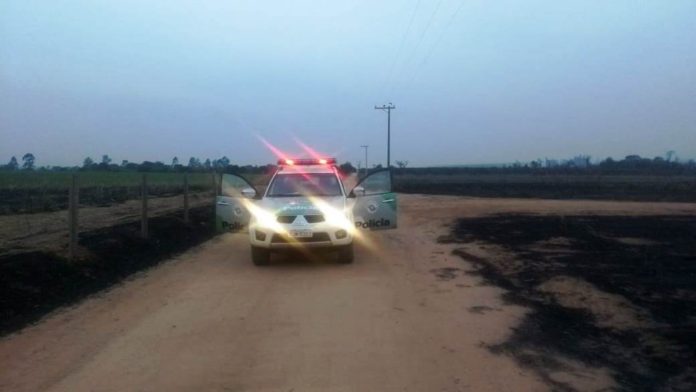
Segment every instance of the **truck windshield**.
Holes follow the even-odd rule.
[[[267,197],[282,197],[305,196],[342,196],[341,189],[338,178],[332,173],[294,173],[290,174],[278,174],[270,185]]]

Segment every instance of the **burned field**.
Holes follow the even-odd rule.
[[[397,192],[442,195],[450,195],[491,198],[524,198],[602,200],[691,202],[696,200],[696,176],[611,175],[553,174],[432,174],[414,172],[416,173],[396,173],[394,177],[394,187]]]
[[[571,390],[571,386],[550,377],[555,370],[568,370],[568,359],[588,366],[609,368],[621,389],[653,390],[663,388],[674,390],[693,390],[696,386],[696,216],[616,216],[498,215],[457,220],[450,235],[440,238],[441,242],[460,244],[455,253],[475,266],[474,274],[480,275],[486,282],[506,289],[505,299],[532,309],[506,341],[489,347],[493,352],[511,355],[523,365],[536,370],[556,390]]]
[[[150,218],[148,240],[140,238],[140,222],[133,222],[116,225],[81,233],[79,242],[84,256],[73,262],[53,253],[38,251],[12,253],[0,256],[0,334],[11,332],[39,318],[57,307],[71,303],[110,286],[145,268],[152,266],[211,238],[215,233],[212,206],[190,209],[190,224],[185,224],[178,213]]]

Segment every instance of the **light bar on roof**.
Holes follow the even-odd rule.
[[[278,159],[278,165],[284,165],[288,166],[297,165],[336,165],[336,158],[317,158],[315,159]]]

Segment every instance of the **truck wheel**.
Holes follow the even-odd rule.
[[[337,254],[338,258],[338,262],[342,264],[349,264],[353,262],[354,258],[354,251],[353,244],[352,244],[341,247],[338,251]]]
[[[257,247],[251,246],[251,254],[254,265],[259,266],[264,266],[269,264],[270,260],[270,250],[268,249]]]

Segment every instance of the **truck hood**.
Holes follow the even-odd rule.
[[[317,215],[321,214],[321,210],[313,203],[312,199],[318,200],[340,211],[344,210],[346,206],[345,198],[342,196],[336,196],[334,197],[305,197],[280,197],[264,198],[258,202],[258,206],[269,212],[279,215]]]

